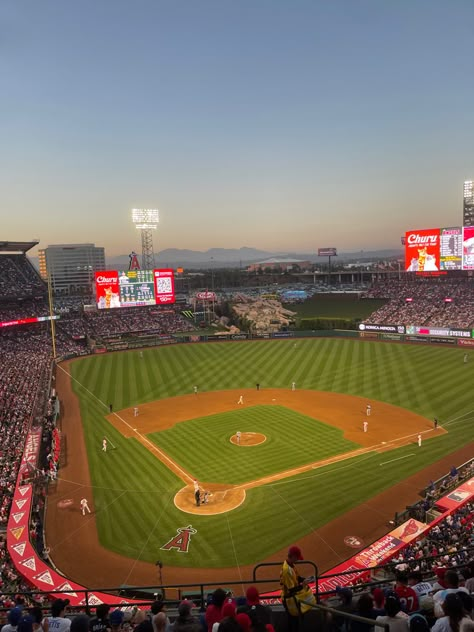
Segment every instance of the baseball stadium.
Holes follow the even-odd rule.
[[[419,542],[430,542],[430,533],[463,518],[463,533],[446,554],[438,549],[423,570],[430,577],[438,567],[469,567],[472,561],[474,409],[470,389],[474,379],[474,361],[470,357],[474,316],[470,276],[426,277],[394,268],[358,276],[335,271],[318,280],[284,279],[281,287],[243,285],[234,288],[188,289],[184,304],[175,303],[179,277],[173,270],[155,270],[147,277],[153,305],[134,300],[134,278],[143,287],[147,271],[96,271],[91,296],[57,296],[32,266],[27,254],[34,242],[3,242],[1,262],[3,280],[1,344],[4,445],[2,461],[5,490],[0,511],[5,534],[3,558],[11,571],[5,594],[65,592],[72,605],[89,608],[104,602],[121,606],[158,595],[175,603],[188,593],[196,600],[221,585],[243,595],[250,582],[261,579],[269,603],[279,595],[278,570],[290,547],[296,547],[311,568],[319,603],[334,594],[335,588],[388,580],[396,562],[408,565]],[[223,304],[235,312],[232,321],[218,317]],[[354,288],[340,293],[337,285]],[[128,276],[126,290],[119,279]],[[258,578],[257,567],[268,569]]]

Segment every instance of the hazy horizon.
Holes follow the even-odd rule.
[[[336,247],[342,251],[400,248],[400,237],[407,229],[462,225],[462,181],[474,177],[471,47],[474,6],[469,0],[382,3],[377,0],[287,1],[167,3],[158,0],[64,3],[57,0],[6,0],[2,4],[2,54],[0,60],[4,87],[0,173],[2,240],[40,239],[40,245],[91,242],[104,247],[109,258],[140,249],[140,238],[131,221],[132,207],[159,208],[160,222],[154,241],[155,252],[171,248],[205,251],[211,248],[240,248],[242,243],[269,252],[314,252],[320,247]]]

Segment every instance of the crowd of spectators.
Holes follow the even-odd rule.
[[[127,335],[144,332],[156,334],[169,334],[196,330],[195,326],[178,312],[171,309],[160,310],[155,307],[144,307],[139,309],[135,308],[102,311],[95,313],[84,313],[84,321],[88,334],[93,338],[103,338],[115,335]]]
[[[2,254],[0,257],[0,296],[33,297],[46,295],[46,286],[37,273],[30,262],[24,254]]]
[[[474,281],[470,278],[454,280],[433,280],[421,279],[413,281],[397,280],[389,280],[379,281],[363,294],[361,298],[386,298],[388,302],[377,310],[367,318],[366,322],[373,324],[384,324],[438,327],[442,326],[463,329],[468,329],[474,325]]]

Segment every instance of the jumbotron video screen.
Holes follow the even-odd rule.
[[[175,303],[175,294],[174,273],[173,269],[153,269],[155,270],[100,271],[95,273],[96,302],[98,309],[108,309],[128,307],[158,305]]]
[[[405,237],[405,271],[420,273],[439,272],[437,271],[474,270],[474,227],[450,227],[407,231]]]

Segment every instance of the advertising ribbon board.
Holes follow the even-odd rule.
[[[44,560],[40,558],[30,542],[29,533],[29,523],[31,507],[33,500],[33,486],[29,484],[22,484],[24,477],[36,466],[41,443],[42,429],[31,429],[27,436],[25,447],[19,470],[7,527],[7,548],[16,570],[20,574],[37,590],[46,591],[64,591],[72,606],[81,606],[86,604],[84,591],[85,587],[67,579],[46,564]],[[131,603],[135,600],[125,600],[121,597],[97,592],[89,594],[89,604],[94,605],[101,603],[107,603],[113,605],[122,605]],[[55,598],[63,595],[54,595]]]

